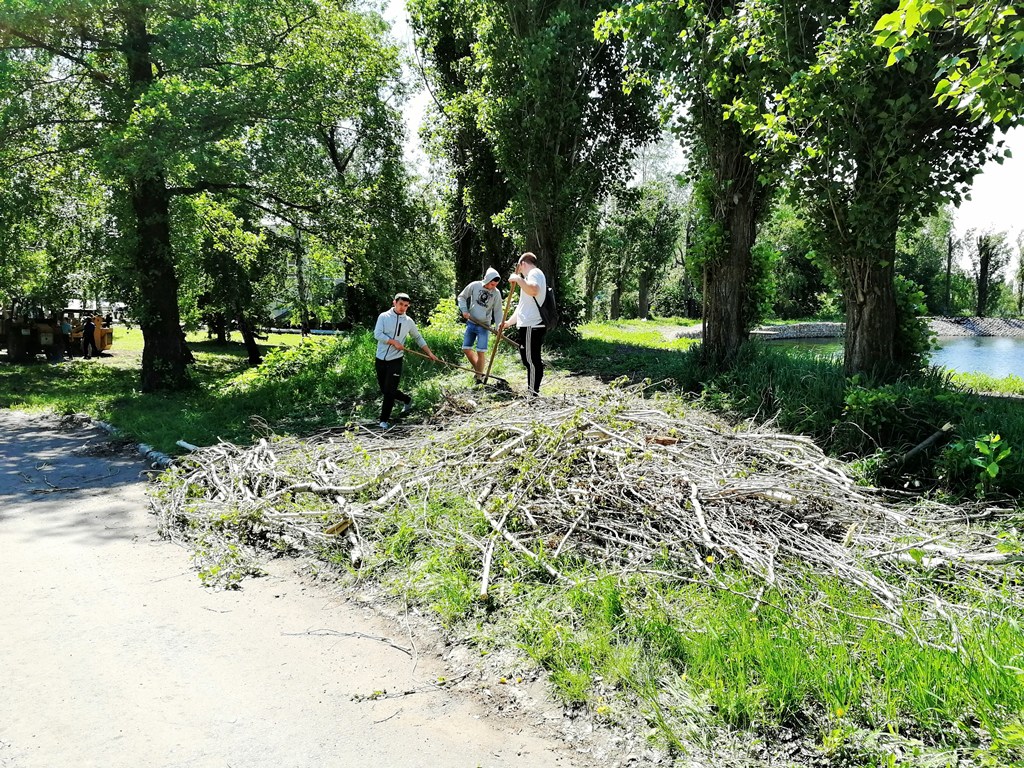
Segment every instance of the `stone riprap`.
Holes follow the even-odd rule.
[[[972,336],[1015,337],[1024,337],[1024,319],[965,317],[930,317],[929,321],[932,332],[938,337]],[[775,340],[814,338],[840,338],[844,335],[845,323],[837,322],[810,322],[802,323],[771,325],[763,325],[751,331],[751,338],[761,338]],[[676,338],[701,338],[701,325],[677,329]]]
[[[935,317],[930,319],[931,328],[936,335],[942,337],[967,336],[1015,337],[1024,337],[1024,319],[965,317]]]
[[[774,340],[814,338],[840,338],[844,335],[845,323],[835,322],[811,322],[807,323],[799,323],[761,326],[751,332],[751,338],[762,338]]]

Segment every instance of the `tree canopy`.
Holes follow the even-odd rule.
[[[376,152],[396,134],[397,114],[389,102],[400,95],[397,50],[385,40],[382,20],[343,4],[304,0],[203,0],[185,5],[171,0],[111,4],[100,0],[8,1],[0,28],[0,84],[4,153],[11,165],[37,177],[45,167],[40,158],[76,158],[103,182],[108,219],[118,228],[122,263],[137,291],[133,311],[145,335],[142,376],[144,390],[187,385],[179,306],[180,278],[173,240],[179,199],[198,194],[222,195],[252,208],[252,219],[265,215],[307,227],[366,223],[341,215],[351,188],[340,182],[359,152],[369,166],[383,161]]]
[[[454,3],[418,3],[416,17],[423,47],[432,51],[444,110],[450,122],[446,127],[461,138],[452,141],[464,155],[460,180],[468,187],[459,197],[470,207],[470,220],[488,213],[523,249],[534,251],[552,286],[558,289],[560,256],[584,227],[587,214],[611,186],[623,179],[634,151],[657,134],[653,97],[649,88],[627,89],[624,85],[624,47],[620,41],[597,41],[592,33],[596,18],[612,6],[602,0],[561,0],[546,4],[517,0],[511,4],[483,0]],[[500,211],[494,203],[503,196],[507,202]]]

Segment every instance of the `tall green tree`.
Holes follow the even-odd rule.
[[[669,265],[676,253],[677,246],[684,237],[687,205],[690,192],[678,160],[673,159],[678,147],[671,134],[666,132],[661,141],[641,149],[634,163],[634,181],[640,193],[640,203],[637,209],[637,231],[632,243],[637,272],[638,298],[637,315],[645,320],[649,317],[656,290],[664,283]]]
[[[295,161],[314,151],[330,151],[337,136],[360,120],[368,93],[383,102],[382,90],[391,90],[398,73],[396,50],[381,42],[382,22],[340,4],[305,0],[200,0],[186,5],[170,0],[129,0],[114,4],[101,0],[7,0],[0,24],[0,87],[4,144],[22,149],[13,161],[31,168],[41,153],[83,155],[108,187],[128,256],[126,263],[137,290],[134,312],[145,335],[141,377],[143,390],[185,387],[187,354],[180,329],[179,280],[172,243],[175,199],[206,192],[224,193],[277,216],[284,211],[316,212],[332,203],[328,184],[302,185],[303,178],[321,179],[322,173],[301,174]]]
[[[815,251],[815,242],[808,223],[797,208],[784,201],[774,206],[771,213],[764,221],[759,231],[756,249],[766,249],[772,253],[770,260],[775,266],[773,270],[772,313],[781,319],[793,319],[814,317],[821,311],[823,295],[832,288],[833,278],[822,264]]]
[[[671,188],[664,183],[650,182],[625,191],[620,197],[619,207],[620,225],[622,233],[622,260],[636,284],[637,294],[636,316],[645,320],[649,317],[653,290],[656,285],[659,275],[663,275],[674,253],[674,247],[684,231],[684,207],[682,202],[674,198]]]
[[[1024,231],[1018,234],[1016,243],[1017,249],[1017,265],[1013,280],[1016,299],[1016,312],[1018,316],[1024,315]]]
[[[482,7],[472,0],[412,0],[408,6],[417,46],[423,56],[424,72],[434,107],[426,126],[427,144],[434,158],[442,162],[451,177],[446,190],[446,222],[454,257],[456,288],[478,279],[490,265],[504,271],[511,268],[517,257],[514,241],[502,230],[496,219],[510,202],[511,192],[508,182],[498,165],[493,147],[478,121],[481,74],[475,63],[474,46]]]
[[[976,233],[972,231],[965,238],[969,246],[968,257],[972,265],[976,301],[973,313],[979,317],[989,316],[1000,303],[1004,269],[1009,265],[1012,255],[1011,246],[1005,233],[986,232]]]
[[[919,286],[924,294],[928,314],[939,315],[947,312],[947,287],[951,281],[952,253],[954,235],[952,213],[950,207],[945,207],[921,222],[920,226],[910,230],[902,227],[898,233],[895,264],[896,272]]]
[[[226,204],[208,195],[195,195],[183,201],[181,217],[192,216],[195,225],[176,227],[175,249],[182,272],[195,277],[196,284],[182,291],[183,316],[187,324],[197,316],[222,335],[233,322],[241,334],[250,365],[256,365],[262,360],[257,340],[258,329],[267,327],[269,320],[268,312],[274,299],[282,294],[286,261],[273,251],[280,246],[281,238],[258,221],[248,218],[251,209],[236,201]],[[194,305],[186,297],[194,299]]]
[[[47,314],[61,311],[73,297],[94,298],[99,294],[105,271],[102,254],[108,246],[107,232],[110,222],[103,189],[86,169],[70,157],[64,165],[42,160],[31,173],[22,167],[0,163],[0,307],[9,306],[15,301],[20,305],[42,308]]]
[[[792,161],[791,190],[809,216],[815,231],[821,235],[819,250],[840,277],[846,311],[845,368],[847,374],[897,375],[921,357],[896,334],[899,327],[895,281],[896,238],[900,226],[910,227],[945,201],[958,201],[990,152],[993,127],[937,105],[931,97],[931,67],[923,59],[917,68],[885,67],[886,52],[874,45],[873,25],[887,3],[880,0],[853,0],[847,3],[824,2],[805,7],[803,32],[800,37],[767,35],[763,39],[774,42],[765,55],[792,57],[795,48],[807,62],[778,94],[766,114],[760,104],[745,104],[744,114],[753,115],[770,149],[788,155]],[[942,51],[932,51],[933,62]]]
[[[700,267],[705,319],[703,353],[707,363],[728,368],[748,336],[760,298],[750,294],[757,270],[752,254],[759,222],[767,210],[780,169],[772,156],[757,152],[759,142],[737,117],[733,108],[736,103],[762,104],[788,80],[788,62],[781,56],[764,56],[762,42],[755,36],[767,17],[783,28],[800,17],[794,5],[779,1],[771,14],[742,0],[670,2],[666,0],[623,2],[616,14],[605,17],[598,34],[620,33],[630,44],[629,51],[637,55],[630,65],[658,83],[667,103],[664,109],[668,122],[688,148],[694,185],[695,206],[694,233],[687,255],[692,268]],[[644,67],[651,57],[657,64]]]
[[[581,261],[583,293],[581,297],[584,310],[583,321],[589,323],[594,319],[598,295],[603,285],[608,267],[608,257],[609,239],[607,229],[603,226],[600,213],[596,211],[589,221],[583,237],[584,254]]]
[[[479,0],[481,8],[474,46],[475,59],[480,75],[478,120],[492,146],[500,168],[510,185],[511,199],[501,218],[505,227],[519,236],[525,249],[535,252],[551,286],[559,290],[562,261],[586,222],[587,214],[608,190],[626,179],[630,160],[636,149],[653,139],[658,132],[652,89],[641,84],[629,90],[624,84],[625,44],[620,40],[595,40],[593,29],[598,16],[613,6],[608,0],[555,0],[543,4],[532,0]]]

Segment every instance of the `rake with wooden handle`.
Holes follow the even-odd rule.
[[[489,331],[490,333],[495,334],[499,341],[503,341],[513,346],[517,349],[521,348],[520,344],[505,335],[500,331],[493,327],[472,319],[468,319],[467,322]]]
[[[502,320],[497,329],[495,329],[497,340],[491,353],[483,381],[485,385],[489,378],[498,378],[490,374],[498,349],[501,346],[500,341],[504,340],[515,343],[505,337],[502,330],[502,326],[508,317],[512,299],[516,284],[510,284],[510,285],[503,312]],[[514,345],[519,348],[518,344]]]
[[[479,375],[475,369],[459,365],[449,362],[437,357],[431,358],[425,354],[409,347],[405,347],[405,352],[433,361],[443,366]],[[503,385],[503,388],[511,389],[509,382],[502,378],[492,375],[491,378]]]

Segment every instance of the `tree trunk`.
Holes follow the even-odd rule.
[[[228,343],[229,339],[228,324],[226,316],[221,311],[215,314],[215,328],[218,344],[224,345]]]
[[[251,366],[258,366],[262,361],[262,357],[251,325],[247,320],[244,313],[239,313],[237,317],[238,324],[248,356],[248,364]]]
[[[303,337],[308,336],[310,332],[310,319],[308,307],[308,293],[306,281],[303,250],[298,233],[296,233],[295,246],[296,282],[297,299],[300,318],[300,330]]]
[[[868,254],[846,259],[844,279],[844,294],[846,309],[846,327],[844,345],[844,371],[847,376],[858,374],[886,377],[893,375],[898,369],[895,351],[897,316],[894,286],[893,254]]]
[[[455,276],[456,282],[455,291],[458,292],[469,283],[480,279],[483,273],[480,264],[481,259],[478,234],[469,219],[469,212],[465,203],[466,180],[464,171],[456,169],[457,186],[451,202],[450,215],[451,238],[454,245]]]
[[[749,339],[748,293],[751,270],[751,250],[756,238],[756,227],[769,197],[767,189],[760,183],[758,170],[749,157],[752,145],[734,123],[721,121],[721,104],[712,99],[697,105],[702,115],[703,136],[708,148],[708,166],[713,182],[710,198],[712,216],[722,229],[723,238],[722,253],[707,255],[703,286],[704,316],[702,355],[705,363],[718,371],[733,366],[741,346]]]
[[[610,296],[609,307],[609,319],[613,321],[618,320],[621,313],[621,305],[622,285],[621,281],[617,281]]]
[[[729,367],[735,360],[740,348],[749,337],[749,323],[746,316],[748,283],[751,266],[751,250],[756,237],[756,227],[761,207],[759,186],[755,177],[745,190],[740,182],[734,185],[735,192],[726,207],[724,222],[726,229],[726,251],[720,258],[714,259],[707,266],[704,294],[704,335],[702,344],[704,361],[719,369]]]
[[[584,322],[592,322],[594,310],[597,293],[600,289],[604,270],[604,257],[600,232],[596,223],[592,223],[588,229],[586,244],[586,263],[584,275]]]
[[[951,274],[953,257],[954,243],[953,235],[949,235],[947,239],[947,248],[945,278],[944,305],[944,316],[950,316],[951,294]]]
[[[554,227],[539,221],[526,239],[526,250],[534,253],[537,257],[537,265],[545,275],[548,287],[554,291],[560,302],[564,300],[561,298],[558,265],[558,255],[559,237]]]
[[[162,169],[149,166],[138,170],[138,175],[126,179],[135,220],[135,239],[133,259],[143,306],[139,308],[139,320],[144,339],[141,376],[141,390],[147,392],[164,389],[177,390],[190,385],[186,367],[190,355],[184,343],[178,304],[178,283],[173,260],[170,232],[170,199]],[[133,5],[126,12],[127,41],[125,52],[132,93],[136,100],[152,85],[155,76],[150,56],[150,39],[146,26],[145,8]]]
[[[638,283],[638,315],[640,319],[647,320],[649,316],[650,304],[650,277],[647,272],[642,271],[639,276]]]
[[[978,238],[977,244],[979,263],[977,286],[977,299],[976,316],[985,318],[987,311],[987,306],[989,302],[990,278],[990,270],[992,251],[988,238],[984,236]]]

